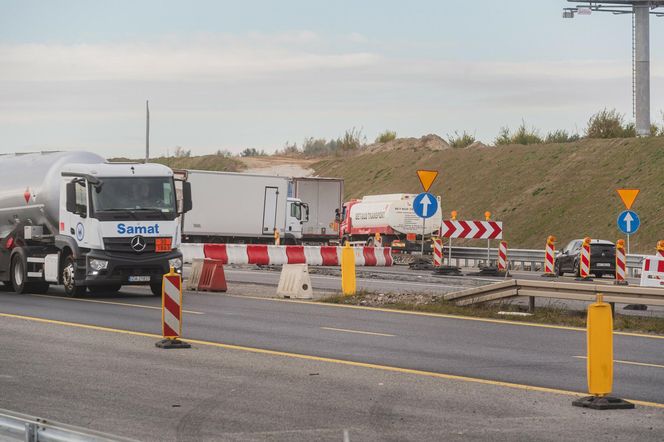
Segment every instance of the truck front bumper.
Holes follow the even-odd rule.
[[[80,266],[77,275],[77,284],[90,286],[97,285],[145,285],[153,283],[161,283],[163,275],[170,271],[169,260],[179,259],[182,264],[182,254],[178,249],[165,253],[151,253],[141,254],[110,252],[99,250],[91,250],[85,258],[85,272]],[[107,260],[107,265],[106,269],[95,270],[90,265],[90,260]],[[181,271],[182,266],[175,271]],[[83,265],[82,261],[79,266]]]

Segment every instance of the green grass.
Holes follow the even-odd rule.
[[[664,237],[664,218],[661,214],[664,203],[664,137],[640,139],[585,140],[559,144],[513,145],[482,149],[451,149],[436,151],[406,149],[381,152],[363,152],[347,157],[324,159],[311,165],[318,175],[345,178],[345,199],[385,193],[418,193],[422,190],[416,174],[416,169],[435,169],[441,173],[429,191],[442,197],[443,217],[449,217],[450,210],[458,210],[460,219],[482,219],[485,211],[491,211],[494,219],[504,222],[504,237],[512,248],[543,248],[548,234],[558,237],[558,248],[562,248],[568,240],[588,236],[616,241],[621,235],[616,226],[617,215],[625,208],[614,189],[621,188],[638,188],[642,190],[632,208],[641,216],[641,229],[631,237],[631,253],[654,253],[656,242]],[[470,241],[464,245],[484,246],[482,242]]]
[[[396,303],[388,303],[380,305],[381,308],[471,317],[497,319],[533,323],[567,326],[586,328],[586,312],[574,311],[565,309],[553,302],[546,306],[537,306],[532,316],[504,315],[497,314],[501,311],[524,311],[510,302],[488,305],[483,304],[461,307],[441,299],[426,304]],[[614,320],[614,330],[619,331],[646,333],[664,335],[664,318],[628,316],[617,314]],[[353,296],[334,295],[321,300],[321,302],[361,306],[369,293],[363,292]]]

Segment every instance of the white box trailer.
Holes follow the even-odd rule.
[[[339,236],[338,229],[340,219],[335,219],[336,215],[341,213],[343,202],[344,180],[339,178],[309,177],[298,177],[292,179],[292,195],[308,206],[308,220],[304,220],[302,229],[303,241],[318,242],[326,242],[330,240],[337,240]]]
[[[195,208],[184,216],[182,222],[183,241],[189,242],[258,243],[274,242],[274,230],[278,229],[281,239],[287,243],[298,242],[301,238],[301,205],[296,201],[288,198],[289,178],[285,177],[227,172],[188,170],[180,172],[190,184]]]

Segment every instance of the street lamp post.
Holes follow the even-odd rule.
[[[633,14],[633,37],[634,41],[633,64],[633,104],[635,120],[635,127],[637,136],[650,136],[650,99],[649,20],[650,13],[659,17],[664,16],[664,13],[657,8],[664,7],[664,1],[658,0],[605,0],[600,3],[595,1],[580,1],[568,0],[568,2],[578,3],[576,7],[563,8],[563,18],[573,18],[577,15],[589,15],[593,12],[609,12],[613,14]]]

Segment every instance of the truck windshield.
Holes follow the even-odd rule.
[[[97,218],[115,218],[119,215],[130,213],[132,217],[151,219],[155,217],[172,219],[176,217],[175,193],[173,181],[170,177],[152,177],[126,178],[102,178],[103,184],[99,187],[91,186],[93,216]]]

